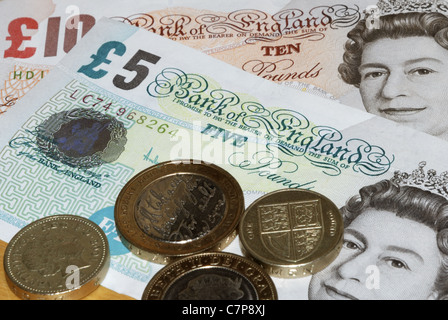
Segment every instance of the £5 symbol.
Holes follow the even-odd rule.
[[[137,87],[145,80],[149,73],[149,68],[141,62],[147,62],[153,64],[155,64],[162,58],[158,56],[142,50],[138,50],[136,54],[127,62],[123,69],[131,72],[135,72],[135,76],[131,79],[127,79],[124,75],[116,75],[113,80],[113,84],[118,88],[124,90],[131,90]],[[98,79],[102,78],[108,74],[108,72],[100,67],[104,64],[110,64],[109,56],[112,50],[114,55],[123,56],[126,51],[126,47],[123,43],[116,41],[105,42],[98,50],[97,53],[91,56],[92,62],[82,67],[77,71],[93,79]]]
[[[94,60],[90,64],[82,66],[78,71],[93,79],[99,79],[105,76],[108,72],[102,69],[93,70],[103,64],[110,64],[111,60],[107,59],[111,51],[114,50],[114,54],[119,56],[123,56],[126,51],[126,47],[123,43],[115,41],[111,41],[104,44],[99,48],[97,54],[94,54],[90,57]]]

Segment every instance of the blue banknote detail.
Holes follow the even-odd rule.
[[[140,261],[122,244],[115,226],[114,213],[114,206],[109,206],[98,211],[89,217],[89,219],[97,224],[105,233],[107,237],[110,249],[111,261],[110,268],[131,278],[143,282],[148,282],[151,277],[151,267],[147,261]]]
[[[126,135],[127,131],[124,127],[123,123],[108,115],[105,115],[98,111],[80,108],[76,108],[71,110],[57,113],[53,115],[36,128],[37,134],[36,133],[37,144],[42,152],[48,157],[73,167],[87,169],[99,166],[107,162],[112,162],[118,159],[121,154],[124,150],[127,140]]]
[[[96,219],[111,217],[105,213],[112,208],[120,190],[136,171],[132,168],[118,161],[112,163],[106,162],[100,166],[88,168],[73,167],[46,155],[37,143],[38,138],[42,144],[55,141],[47,138],[36,128],[55,114],[62,114],[82,105],[82,100],[98,103],[93,109],[99,111],[114,101],[110,98],[99,95],[78,82],[74,81],[66,86],[44,104],[23,126],[10,140],[10,145],[0,151],[0,215],[0,219],[13,226],[21,228],[38,219],[48,216],[59,214],[71,214]],[[151,264],[136,257],[130,253],[126,253],[120,245],[109,239],[112,246],[111,268],[133,279],[140,281],[147,282],[151,275]],[[120,119],[126,129],[131,128],[135,121],[124,118]],[[78,94],[80,99],[75,99],[73,92]],[[104,102],[100,106],[96,97]],[[104,226],[106,232],[111,225]],[[98,222],[110,223],[108,220]]]
[[[94,222],[103,230],[107,237],[109,243],[110,251],[111,256],[126,254],[130,252],[122,243],[117,232],[114,219],[114,207],[107,207],[98,211],[88,218]]]

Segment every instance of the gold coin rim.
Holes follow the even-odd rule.
[[[324,269],[336,259],[342,248],[344,225],[342,215],[338,207],[327,197],[317,192],[304,189],[281,189],[264,195],[256,200],[245,210],[239,226],[239,241],[241,249],[244,255],[263,266],[271,276],[279,278],[300,278],[312,275]],[[337,225],[334,238],[330,245],[327,245],[324,251],[318,250],[313,254],[296,262],[286,261],[279,259],[276,260],[262,255],[258,250],[249,244],[248,237],[244,229],[249,216],[256,206],[270,198],[275,198],[278,194],[292,193],[296,194],[305,193],[315,196],[327,202],[334,210],[334,214],[336,215]],[[261,235],[257,234],[259,244]]]
[[[166,293],[173,283],[183,276],[195,270],[215,268],[226,269],[240,275],[249,281],[253,286],[256,291],[259,300],[278,300],[278,292],[273,280],[262,266],[248,258],[236,254],[225,252],[207,252],[193,255],[179,259],[165,266],[153,276],[145,288],[141,300],[162,300]],[[193,260],[211,258],[218,257],[222,259],[230,259],[240,262],[235,269],[225,265],[219,264],[205,263],[198,267],[191,268],[187,270],[182,270],[182,265],[190,262],[194,265]],[[262,276],[267,285],[262,291],[257,286],[250,278],[250,276],[243,274],[237,267],[245,266],[256,270],[256,276],[257,281],[260,281],[259,276]],[[175,273],[175,276],[169,281],[163,282],[163,278],[172,274]],[[261,294],[263,290],[270,290],[265,294]],[[153,289],[156,294],[151,296]]]
[[[7,282],[10,288],[19,298],[32,300],[65,299],[75,300],[83,298],[95,290],[105,278],[109,268],[110,258],[109,244],[106,236],[103,230],[94,222],[84,217],[73,215],[53,215],[38,219],[30,223],[17,232],[10,241],[7,246],[4,255],[3,263]],[[81,223],[89,227],[99,235],[102,242],[102,246],[103,250],[100,262],[93,272],[80,283],[79,287],[73,289],[59,290],[44,290],[36,289],[24,284],[15,277],[13,268],[10,265],[10,258],[14,251],[16,243],[30,231],[37,227],[54,220],[70,220]]]
[[[243,191],[237,180],[224,169],[216,165],[199,160],[175,160],[167,161],[143,170],[131,179],[123,188],[117,198],[114,211],[114,215],[117,231],[123,243],[132,253],[145,260],[161,264],[167,264],[179,258],[208,251],[221,251],[226,247],[236,238],[238,225],[244,212],[245,207]],[[213,181],[220,187],[226,198],[226,207],[223,220],[208,234],[200,238],[185,243],[181,242],[178,243],[159,241],[144,233],[137,224],[134,213],[135,201],[147,185],[156,180],[176,173],[194,174],[201,175]],[[219,181],[209,175],[211,171],[219,177]],[[230,199],[229,191],[235,195],[234,200]],[[210,172],[199,172],[206,167]],[[224,181],[229,185],[228,189],[223,186]]]

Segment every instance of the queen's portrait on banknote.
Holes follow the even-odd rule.
[[[448,204],[446,188],[447,174],[438,175],[434,170],[424,171],[426,163],[422,162],[411,174],[399,172],[390,180],[386,180],[361,188],[359,195],[350,198],[342,209],[345,227],[343,247],[340,256],[326,269],[312,277],[309,289],[309,299],[325,299],[400,300],[446,299],[448,295],[448,284],[446,280],[448,276]]]
[[[349,39],[345,46],[344,61],[339,68],[340,75],[345,82],[359,89],[365,109],[369,112],[444,139],[448,139],[448,105],[447,101],[448,79],[448,2],[439,0],[380,0],[378,4],[367,9],[365,17],[348,34]]]

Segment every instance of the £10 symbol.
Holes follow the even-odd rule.
[[[4,53],[4,58],[19,58],[24,59],[33,57],[35,55],[37,48],[26,46],[25,42],[32,40],[32,36],[24,35],[39,29],[39,24],[35,19],[28,17],[22,17],[14,20],[9,23],[8,28],[9,35],[5,39],[11,42],[10,46]],[[63,23],[61,28],[65,29],[63,49],[66,54],[75,46],[78,40],[78,30],[82,30],[81,36],[83,37],[97,22],[93,16],[83,14],[79,14],[79,9],[70,16],[65,25]],[[44,49],[44,57],[52,57],[57,56],[60,35],[61,23],[62,17],[52,17],[48,19],[47,27],[47,31]],[[75,6],[71,6],[67,9],[74,9]]]
[[[149,68],[140,62],[145,61],[153,64],[155,64],[162,58],[153,54],[139,49],[137,52],[123,68],[128,71],[135,72],[136,74],[133,79],[127,80],[123,75],[116,75],[113,80],[113,84],[118,88],[125,90],[131,90],[137,87],[145,80],[149,73]],[[97,53],[91,56],[92,62],[82,67],[77,71],[93,79],[98,79],[102,78],[108,74],[108,71],[102,69],[102,65],[111,64],[109,57],[111,53],[118,56],[123,56],[126,51],[126,47],[123,43],[116,41],[105,42],[98,50]]]

